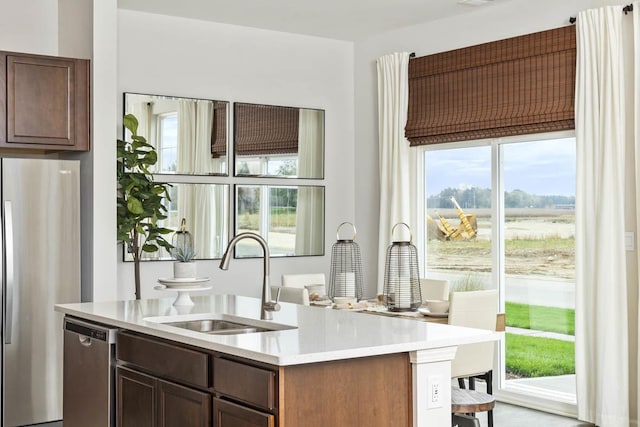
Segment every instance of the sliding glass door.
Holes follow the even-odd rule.
[[[574,333],[575,270],[574,249],[575,224],[575,137],[566,135],[540,135],[488,141],[449,144],[425,149],[422,168],[424,176],[426,232],[424,237],[425,277],[449,279],[451,291],[499,288],[501,297],[501,309],[505,314],[507,328],[496,362],[497,389],[502,398],[521,404],[533,403],[536,407],[564,413],[572,413],[575,403]]]

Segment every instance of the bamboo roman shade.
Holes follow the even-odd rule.
[[[234,120],[236,155],[257,155],[298,153],[299,124],[299,108],[239,103],[234,103]]]
[[[214,104],[214,111],[211,147],[212,158],[226,157],[227,143],[227,110],[228,102],[220,102],[216,101]]]
[[[447,142],[574,129],[575,72],[576,68],[576,37],[574,25],[412,59],[409,63],[409,94],[408,117],[404,134],[413,146]]]

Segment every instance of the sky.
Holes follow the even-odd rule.
[[[503,176],[505,191],[522,190],[533,195],[552,195],[575,196],[575,138],[566,138],[522,143],[503,144]],[[428,196],[436,195],[445,188],[468,188],[472,187],[491,188],[491,146],[486,146],[426,151],[426,186]]]

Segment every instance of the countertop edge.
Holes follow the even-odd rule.
[[[480,334],[476,333],[465,337],[456,337],[455,339],[427,340],[382,345],[371,347],[352,348],[307,354],[295,354],[279,356],[253,351],[222,343],[210,341],[199,337],[198,332],[165,330],[166,326],[156,323],[143,320],[143,323],[132,322],[73,307],[69,305],[60,304],[55,306],[55,310],[63,314],[164,339],[208,350],[215,351],[277,366],[288,366],[374,356],[388,354],[427,350],[488,341],[495,341],[500,339],[501,333],[486,331]],[[452,326],[437,324],[429,324],[434,328],[449,328]],[[285,331],[263,332],[263,334],[277,334]]]

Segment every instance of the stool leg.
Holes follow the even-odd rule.
[[[484,378],[486,383],[487,393],[492,395],[492,370],[485,372]]]
[[[488,410],[487,413],[488,427],[493,427],[493,410]]]

